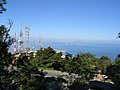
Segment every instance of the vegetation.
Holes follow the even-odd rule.
[[[6,11],[6,8],[3,6],[7,3],[6,0],[0,0],[0,13],[4,13],[2,12]]]
[[[112,80],[115,84],[118,89],[120,88],[120,56],[119,54],[115,61],[116,62],[111,62],[108,56],[101,56],[100,58],[96,58],[95,55],[92,54],[88,52],[89,53],[78,53],[76,56],[72,57],[72,55],[68,53],[66,54],[65,58],[62,58],[62,52],[58,52],[58,53],[50,47],[38,50],[37,53],[38,54],[34,57],[33,53],[31,53],[27,56],[25,53],[21,53],[21,54],[17,59],[15,56],[8,52],[8,50],[10,46],[13,42],[14,41],[12,37],[10,37],[9,32],[13,24],[12,22],[9,22],[9,27],[8,29],[5,25],[1,25],[0,28],[0,72],[1,70],[0,77],[0,90],[48,90],[64,90],[62,89],[69,90],[87,90],[89,85],[86,83],[89,83],[92,78],[93,80],[94,75],[99,74],[103,74],[108,76],[108,79]],[[67,80],[61,77],[45,77],[46,74],[47,73],[42,70],[39,70],[39,68],[46,69],[58,70],[60,71],[69,73],[70,75],[73,74],[78,75],[78,77],[73,80],[71,80],[71,77],[67,82]],[[4,8],[4,4],[6,4],[6,0],[0,0],[0,13],[3,13],[6,9]],[[92,87],[92,89],[97,90],[103,90],[102,88],[96,87]],[[14,63],[11,62],[15,61],[14,62]]]
[[[116,59],[114,64],[107,67],[107,72],[106,70],[108,77],[109,75],[110,80],[111,78],[112,80],[117,86],[118,87],[120,88],[120,57],[116,58]]]
[[[75,79],[75,81],[71,81],[69,85],[68,84],[68,88],[73,89],[78,88],[85,89],[83,88],[87,86],[86,82],[88,82],[93,78],[95,74],[107,75],[109,77],[106,79],[111,79],[118,87],[119,85],[119,74],[120,74],[119,70],[120,62],[119,58],[116,58],[116,59],[115,63],[110,61],[110,59],[106,56],[101,56],[100,58],[96,58],[95,55],[90,54],[92,53],[80,53],[73,57],[72,56],[71,54],[67,53],[68,54],[64,57],[66,58],[61,58],[62,54],[61,52],[57,53],[50,47],[47,48],[43,49],[37,51],[37,56],[32,60],[31,61],[32,64],[34,60],[34,64],[35,62],[39,62],[35,64],[39,64],[38,67],[47,68],[51,68],[55,70],[59,70],[63,72],[68,72],[70,74],[74,73],[75,74],[79,75],[80,77]],[[97,88],[96,86],[95,88]]]
[[[0,77],[0,90],[18,90],[16,89],[21,90],[36,90],[40,89],[42,90],[46,90],[50,88],[51,88],[51,84],[49,84],[54,82],[58,87],[55,88],[55,89],[59,87],[59,88],[61,87],[62,89],[61,83],[60,85],[62,79],[58,78],[51,77],[49,78],[44,77],[45,75],[46,74],[42,71],[40,71],[38,66],[36,66],[38,65],[30,62],[31,61],[32,61],[33,57],[31,56],[32,58],[30,58],[23,53],[24,54],[21,54],[18,58],[14,58],[16,57],[10,53],[8,53],[9,46],[12,44],[13,40],[14,39],[10,38],[8,33],[10,29],[11,28],[7,29],[4,25],[1,25],[0,28],[0,56],[1,54],[0,61],[0,72],[1,70]],[[43,56],[42,60],[44,57],[45,59],[47,58]],[[14,60],[14,63],[11,62]],[[51,56],[53,56],[52,54]],[[48,50],[49,52],[49,49]]]

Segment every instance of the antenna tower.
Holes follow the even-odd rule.
[[[22,23],[21,21],[20,31],[19,42],[18,40],[19,44],[19,48],[18,46],[19,50],[19,53],[23,52],[23,38],[22,27]]]
[[[43,47],[43,43],[41,38],[39,36],[39,49],[42,49]]]
[[[17,52],[17,48],[16,39],[16,33],[15,31],[14,38],[14,54],[18,53]]]
[[[32,51],[35,51],[35,41],[33,41],[33,44]]]
[[[30,49],[29,44],[29,39],[30,31],[29,33],[30,29],[29,27],[25,27],[25,50],[27,53]]]

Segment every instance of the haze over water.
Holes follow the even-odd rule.
[[[119,53],[120,55],[120,40],[112,41],[82,41],[84,40],[80,41],[52,41],[48,40],[50,41],[43,41],[43,48],[46,48],[50,46],[51,47],[55,50],[62,50],[65,55],[66,52],[72,54],[74,55],[72,56],[76,55],[81,52],[86,53],[84,52],[89,52],[93,54],[97,57],[100,57],[104,55],[104,56],[108,56],[113,62]],[[35,41],[35,50],[38,50],[39,49],[39,45],[38,41]],[[31,48],[33,47],[33,43],[31,41]]]
[[[59,50],[63,51],[63,54],[69,53],[73,55],[74,56],[81,52],[85,53],[88,52],[92,53],[93,54],[97,57],[99,58],[100,57],[104,55],[105,56],[107,56],[112,60],[110,61],[114,61],[118,54],[120,54],[120,40],[112,41],[52,41],[48,40],[50,41],[43,41],[43,48],[46,48],[50,46],[51,47],[55,50]],[[35,50],[39,50],[39,44],[37,40],[36,41],[32,41],[31,39],[30,46],[31,49],[32,51],[33,45]],[[13,44],[10,49],[10,50],[13,54]]]
[[[78,54],[76,53],[84,52],[82,53],[89,52],[93,54],[97,57],[100,57],[104,55],[104,56],[108,56],[113,62],[119,53],[120,55],[120,43],[118,42],[119,43],[113,42],[109,42],[105,43],[101,42],[100,43],[94,42],[85,42],[87,43],[83,42],[85,43],[77,42],[49,42],[51,43],[47,43],[43,44],[46,46],[44,47],[50,46],[56,50],[62,50],[71,54],[76,55]]]

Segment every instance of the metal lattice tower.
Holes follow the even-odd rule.
[[[17,52],[17,48],[16,39],[16,33],[15,31],[14,40],[14,54],[18,53]]]
[[[29,27],[25,27],[25,50],[27,53],[30,49],[29,44],[29,39],[30,31],[29,33],[30,29]]]
[[[42,49],[43,47],[43,43],[41,37],[39,37],[39,49]]]
[[[22,21],[21,23],[20,30],[20,34],[18,42],[19,44],[18,49],[19,47],[19,53],[23,52],[24,51],[23,46],[23,39],[22,26]]]
[[[35,51],[35,41],[33,41],[33,44],[32,51]]]

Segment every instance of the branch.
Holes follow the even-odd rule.
[[[9,19],[8,22],[9,26],[10,25],[5,36],[4,42],[6,42],[7,39],[9,35],[8,33],[10,30],[13,24],[12,20]]]

